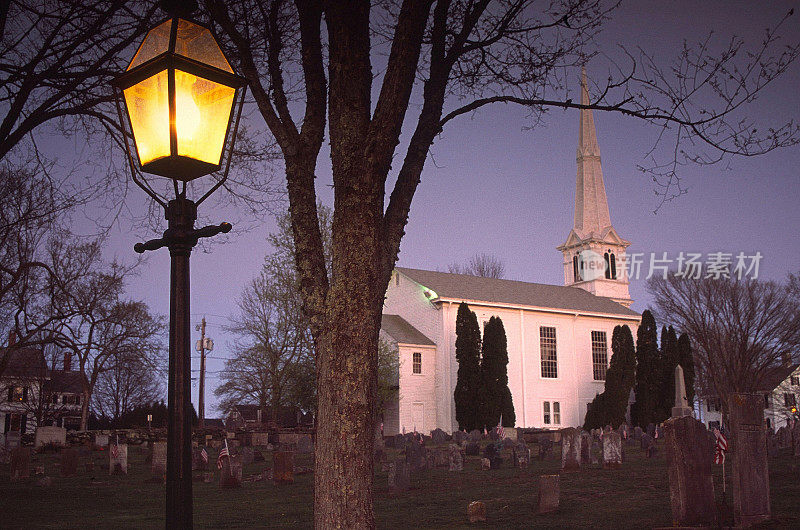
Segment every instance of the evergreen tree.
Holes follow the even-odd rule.
[[[501,402],[501,419],[503,427],[514,427],[516,422],[515,413],[513,403],[513,399],[509,388],[507,385],[503,391]]]
[[[675,330],[671,325],[668,329],[665,325],[661,333],[661,346],[659,358],[659,370],[660,374],[659,393],[655,415],[654,423],[659,423],[668,419],[671,415],[671,411],[675,401],[675,383],[674,378],[675,368],[678,364],[677,337]]]
[[[492,316],[486,326],[484,331],[481,367],[482,384],[481,401],[481,414],[482,426],[488,429],[495,428],[499,423],[505,409],[505,415],[510,419],[514,414],[508,383],[507,368],[508,360],[507,341],[502,320],[498,317]],[[504,421],[504,425],[508,422]]]
[[[678,339],[677,344],[677,348],[678,364],[680,364],[683,370],[689,407],[693,406],[695,395],[694,383],[695,379],[695,371],[691,343],[687,333],[682,333]]]
[[[479,404],[482,383],[480,361],[481,341],[480,330],[475,313],[471,311],[466,303],[462,302],[458,309],[456,323],[456,359],[459,365],[457,376],[457,382],[454,394],[457,421],[460,429],[468,431],[481,427]]]
[[[612,358],[606,374],[605,390],[594,399],[587,411],[584,425],[584,429],[601,428],[605,425],[609,424],[616,428],[624,422],[630,393],[635,381],[636,360],[632,334],[628,326],[615,326],[612,337]]]
[[[655,423],[655,411],[657,403],[660,379],[656,321],[649,310],[645,310],[642,315],[642,320],[637,332],[636,351],[636,383],[635,388],[636,402],[632,408],[631,415],[633,424],[645,428],[650,423]]]

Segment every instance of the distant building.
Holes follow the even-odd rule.
[[[764,378],[764,382],[759,390],[764,396],[764,420],[768,428],[775,430],[787,425],[791,419],[798,417],[798,397],[800,393],[800,364],[785,364],[771,369]],[[697,401],[697,409],[698,417],[709,429],[718,428],[723,424],[722,409],[722,403],[720,397],[707,395],[700,397]]]
[[[457,429],[453,396],[457,379],[458,365],[455,358],[455,323],[458,306],[464,300],[476,314],[482,326],[493,316],[502,318],[508,342],[508,378],[518,427],[558,428],[582,425],[589,404],[604,388],[606,371],[611,357],[610,342],[615,325],[628,325],[635,336],[641,316],[630,309],[629,283],[625,265],[628,242],[620,237],[611,223],[592,111],[581,109],[577,166],[574,223],[565,243],[559,247],[564,275],[564,285],[549,285],[398,267],[392,274],[383,307],[382,336],[397,346],[400,362],[398,399],[387,405],[384,415],[384,435],[415,430],[425,433],[438,427],[449,432]],[[582,104],[590,103],[584,73],[581,90]]]
[[[83,397],[82,380],[83,376],[78,372],[71,370],[69,354],[65,354],[63,369],[49,369],[42,350],[34,348],[14,348],[14,334],[9,336],[9,347],[0,351],[0,365],[5,364],[5,368],[0,375],[0,425],[4,434],[8,432],[32,432],[38,425],[54,425],[77,430],[80,426],[81,407]]]
[[[311,414],[302,412],[299,408],[283,406],[279,407],[277,421],[271,421],[271,411],[268,407],[264,412],[259,405],[249,404],[235,404],[228,409],[226,417],[224,421],[225,427],[228,431],[233,431],[239,428],[258,428],[270,426],[275,427],[284,427],[291,428],[303,425],[309,425],[313,423],[313,418]],[[209,421],[205,419],[207,427]]]

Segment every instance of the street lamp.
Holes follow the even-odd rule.
[[[199,238],[230,231],[231,225],[227,223],[195,229],[197,206],[225,182],[230,165],[233,144],[244,100],[245,80],[234,72],[208,28],[182,17],[187,11],[178,12],[174,8],[169,11],[172,16],[149,31],[126,70],[113,82],[126,151],[134,182],[163,207],[168,224],[162,238],[136,244],[134,250],[139,253],[168,246],[171,259],[166,518],[166,528],[192,528],[190,353],[190,307],[189,256]],[[215,184],[195,202],[187,197],[187,182],[215,172],[221,172]],[[171,199],[159,195],[143,175],[145,173],[172,179],[175,196]],[[128,139],[133,139],[133,151]]]

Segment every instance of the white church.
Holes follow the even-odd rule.
[[[604,389],[605,376],[611,355],[610,342],[614,326],[627,324],[635,335],[641,316],[630,309],[629,283],[624,265],[626,248],[631,244],[619,236],[611,223],[592,111],[581,109],[577,163],[574,224],[563,245],[558,247],[563,261],[564,285],[549,285],[397,267],[393,274],[384,301],[381,337],[396,344],[400,356],[399,397],[384,413],[384,435],[415,431],[426,432],[438,428],[451,432],[458,429],[453,396],[457,380],[458,365],[455,356],[455,324],[458,305],[466,301],[482,326],[493,315],[502,318],[508,341],[508,378],[516,416],[516,427],[562,428],[582,424],[589,403]],[[584,72],[581,90],[581,104],[590,103]]]

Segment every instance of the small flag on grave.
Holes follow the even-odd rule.
[[[501,424],[502,423],[498,423],[498,425],[496,428],[496,432],[498,436],[498,438],[502,440],[503,439],[505,438],[505,434],[504,429]]]
[[[227,440],[226,438],[224,447],[220,450],[217,461],[217,466],[220,471],[223,467],[223,460],[222,462],[223,457],[229,457],[229,454]]]
[[[200,454],[201,458],[204,463],[204,464],[208,464],[208,454],[205,448],[206,447],[203,447]]]

